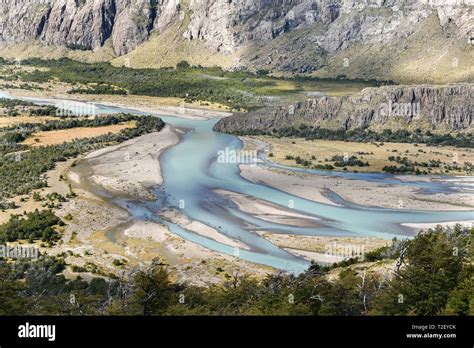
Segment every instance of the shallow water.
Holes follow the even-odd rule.
[[[275,246],[257,234],[259,230],[293,234],[308,235],[368,237],[392,238],[396,236],[412,236],[414,231],[401,225],[403,223],[429,223],[471,220],[474,215],[472,211],[437,212],[431,211],[413,211],[360,206],[355,204],[336,206],[319,203],[300,198],[265,185],[252,183],[241,177],[238,163],[217,163],[218,151],[226,149],[237,150],[242,149],[242,142],[236,137],[224,134],[215,133],[212,129],[218,119],[204,120],[193,120],[159,115],[165,122],[176,128],[185,129],[186,133],[178,144],[164,151],[160,158],[162,171],[163,183],[156,191],[158,199],[152,203],[117,200],[117,204],[124,206],[138,219],[146,219],[159,221],[167,225],[171,232],[207,248],[238,257],[250,261],[298,273],[308,267],[309,262]],[[278,205],[287,209],[291,206],[294,211],[307,216],[319,218],[318,227],[304,227],[268,222],[239,210],[234,203],[224,196],[218,194],[215,190],[225,190],[243,194]],[[447,178],[437,177],[435,181],[413,181],[407,182],[387,174],[324,172],[310,170],[290,168],[264,161],[261,165],[277,167],[292,171],[302,171],[315,175],[323,175],[378,182],[393,185],[409,185],[428,193],[442,192],[447,193],[468,190],[467,186],[453,184]],[[174,223],[162,219],[159,214],[162,209],[171,208],[179,209],[185,216],[214,228],[224,235],[239,240],[248,246],[251,250],[237,249],[186,230]],[[133,110],[94,104],[98,113],[134,112]],[[58,105],[59,100],[35,99],[24,98],[38,103]],[[4,94],[0,93],[0,97],[9,97]]]

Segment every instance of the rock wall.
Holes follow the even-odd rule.
[[[441,26],[454,28],[454,39],[469,40],[474,30],[473,0],[449,1],[450,5],[435,0],[224,0],[9,0],[1,0],[0,5],[0,42],[15,43],[31,40],[37,40],[50,45],[66,45],[92,49],[97,49],[110,39],[117,55],[126,54],[145,41],[153,31],[161,32],[167,29],[172,22],[178,21],[186,25],[184,35],[188,41],[203,40],[209,49],[216,52],[231,53],[245,46],[262,45],[296,29],[312,29],[303,33],[311,49],[320,49],[328,53],[343,50],[357,42],[388,44],[411,34],[415,25],[433,13],[437,14]]]
[[[8,43],[18,43],[30,40],[38,40],[49,45],[61,45],[76,48],[95,50],[101,47],[107,40],[111,39],[115,52],[119,55],[124,55],[145,41],[149,36],[152,30],[164,30],[175,17],[179,10],[179,0],[173,0],[43,0],[3,0],[0,9],[0,41]]]
[[[474,109],[474,84],[457,84],[445,86],[385,86],[377,88],[368,88],[348,97],[325,97],[313,99],[287,106],[269,107],[244,114],[239,114],[223,119],[214,126],[217,131],[229,133],[238,132],[248,132],[254,130],[268,131],[286,127],[292,125],[296,127],[302,124],[320,128],[339,129],[370,128],[379,130],[384,128],[397,129],[417,128],[435,130],[458,131],[472,131],[472,125]]]

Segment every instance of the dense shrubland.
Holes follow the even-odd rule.
[[[274,96],[283,97],[318,88],[322,80],[308,77],[278,78],[270,76],[263,69],[256,74],[245,71],[226,71],[218,67],[212,67],[192,66],[185,61],[179,62],[176,67],[165,67],[158,69],[136,69],[124,67],[115,67],[108,63],[85,63],[63,58],[58,60],[27,59],[22,61],[23,66],[42,68],[27,72],[18,72],[11,78],[31,83],[44,83],[54,79],[71,84],[72,88],[68,93],[95,94],[124,94],[183,98],[189,102],[194,101],[213,102],[225,105],[237,110],[244,109],[248,110],[260,108],[267,101],[275,104]],[[377,84],[373,81],[355,81],[351,83],[364,87]],[[336,84],[340,82],[336,79],[326,80]],[[0,60],[0,65],[12,63]],[[341,83],[341,88],[347,88],[347,82],[344,87]]]
[[[119,95],[126,95],[127,91],[124,89],[114,88],[116,87],[106,84],[98,84],[88,88],[74,88],[68,91],[69,94],[98,94]]]
[[[337,155],[333,156],[330,160],[335,163],[331,164],[328,163],[324,164],[313,164],[312,160],[316,160],[315,156],[311,156],[311,160],[305,159],[300,156],[286,155],[285,158],[287,160],[294,160],[296,164],[305,167],[315,169],[329,170],[333,170],[337,167],[342,168],[347,170],[346,167],[350,167],[355,166],[360,167],[369,166],[368,161],[364,162],[360,159],[355,156],[348,157]],[[328,161],[326,158],[326,162]]]
[[[27,114],[31,116],[56,116],[58,113],[58,108],[54,106],[48,105],[37,105],[33,103],[27,101],[16,99],[12,99],[0,98],[0,108],[6,109],[5,114],[12,117],[21,115],[22,114]]]
[[[56,120],[51,120],[41,123],[22,123],[18,125],[9,127],[1,128],[0,132],[13,134],[22,132],[26,134],[30,134],[34,132],[43,131],[61,130],[82,127],[98,127],[114,125],[139,120],[141,116],[129,114],[116,114],[118,115],[100,116],[95,116],[94,118],[69,116]]]
[[[259,103],[257,96],[259,86],[267,88],[276,84],[269,77],[265,83],[258,83],[259,76],[244,72],[227,72],[219,68],[192,67],[187,64],[182,63],[175,68],[147,69],[134,69],[123,67],[115,67],[108,63],[87,64],[66,59],[50,60],[29,59],[22,61],[22,65],[49,68],[45,70],[36,70],[32,72],[19,74],[19,77],[24,81],[44,83],[54,78],[72,84],[79,84],[88,86],[73,88],[69,93],[102,94],[128,94],[167,97],[179,97],[191,101],[197,100],[221,103],[236,109],[257,107]]]
[[[369,129],[335,130],[311,127],[306,125],[302,125],[298,127],[293,126],[265,131],[256,129],[234,132],[234,134],[243,136],[246,135],[266,135],[278,137],[290,137],[303,138],[310,140],[321,139],[339,141],[362,142],[386,142],[424,144],[436,146],[451,146],[467,148],[474,148],[474,137],[470,134],[434,134],[429,131],[424,132],[420,130],[412,132],[405,130],[401,130],[393,131],[387,128],[381,132],[376,132]]]
[[[456,315],[472,315],[474,311],[474,292],[470,254],[472,248],[470,243],[474,230],[458,227],[445,229],[440,227],[421,233],[410,241],[399,242],[393,246],[377,250],[367,255],[367,261],[378,262],[398,262],[393,277],[354,268],[359,261],[355,260],[338,265],[339,278],[329,281],[326,275],[331,269],[314,265],[300,275],[279,274],[269,275],[262,280],[236,274],[225,283],[206,288],[173,282],[166,266],[156,259],[151,266],[133,272],[128,276],[110,280],[96,278],[89,283],[79,279],[67,280],[60,273],[67,266],[61,257],[54,258],[45,256],[36,261],[0,262],[0,315],[37,314],[72,315],[309,315]],[[76,301],[70,302],[72,295]]]
[[[20,106],[25,107],[29,107],[36,106],[36,105],[30,102],[17,99],[14,99],[0,98],[0,107],[7,108],[14,108]]]
[[[54,242],[60,239],[60,234],[53,228],[56,226],[63,226],[64,224],[52,211],[48,210],[40,211],[36,210],[23,216],[17,215],[11,215],[8,222],[0,226],[0,244],[4,244],[6,242],[12,242],[20,240],[28,240],[30,243],[36,240],[40,240],[43,242]]]

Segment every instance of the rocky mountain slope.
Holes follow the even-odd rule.
[[[275,72],[312,74],[318,76],[340,76],[383,79],[407,82],[447,82],[472,80],[474,76],[473,59],[474,1],[392,0],[274,0],[42,0],[3,0],[0,4],[0,54],[4,56],[53,56],[71,55],[89,59],[102,50],[108,51],[101,59],[113,59],[114,64],[124,64],[139,67],[153,67],[174,64],[183,58],[195,64],[217,64],[226,68],[245,67],[252,69],[267,69]]]
[[[345,97],[325,97],[314,99],[309,99],[305,102],[288,106],[269,107],[244,114],[239,114],[220,120],[214,128],[222,132],[251,132],[257,130],[266,130],[279,129],[291,126],[297,127],[302,124],[310,126],[331,129],[343,129],[368,128],[378,131],[385,129],[403,129],[414,130],[418,128],[441,133],[453,131],[472,132],[472,127],[474,108],[474,84],[455,84],[446,86],[385,86],[377,88],[367,88],[358,93]]]

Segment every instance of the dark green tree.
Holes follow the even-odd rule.
[[[473,229],[467,230],[459,227],[444,229],[439,226],[434,230],[422,231],[409,245],[403,263],[388,287],[381,292],[375,301],[373,314],[394,315],[438,315],[442,313],[448,302],[452,291],[456,289],[457,285],[464,282],[469,273],[465,271],[469,264],[469,245]],[[453,297],[453,308],[460,308],[454,305],[455,301]]]

